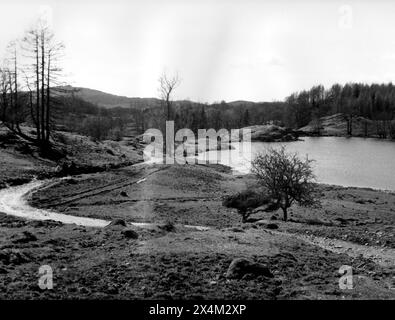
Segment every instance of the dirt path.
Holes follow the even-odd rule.
[[[67,224],[73,224],[90,227],[97,227],[101,228],[109,225],[110,221],[94,218],[89,218],[58,213],[48,210],[35,208],[29,205],[27,198],[33,193],[39,189],[44,189],[51,186],[66,178],[55,180],[48,180],[34,181],[20,186],[12,187],[0,190],[0,211],[6,213],[6,214],[33,220],[52,220],[61,222]],[[119,188],[119,183],[114,186],[112,185],[105,188],[100,188],[94,192],[90,191],[81,195],[78,195],[78,198],[96,195],[100,193]],[[158,225],[154,223],[142,223],[132,222],[131,225],[138,227],[152,227]],[[187,228],[192,228],[202,232],[210,228],[203,226],[199,226],[183,225]],[[137,184],[144,182],[147,176],[126,183],[128,185],[136,183]],[[67,201],[63,201],[62,204],[66,202],[71,202],[72,200],[68,199]],[[125,182],[121,183],[124,187]],[[73,196],[73,202],[76,199]]]
[[[53,220],[68,224],[74,224],[92,227],[105,227],[109,222],[104,220],[82,217],[77,217],[36,208],[31,207],[26,199],[31,193],[47,184],[52,184],[54,181],[43,180],[41,181],[34,181],[20,186],[12,187],[0,190],[0,210],[6,214],[33,220]]]
[[[346,241],[327,238],[311,235],[304,235],[293,233],[274,231],[268,231],[274,234],[284,235],[290,237],[296,238],[306,242],[313,245],[317,246],[335,253],[342,254],[346,254],[352,257],[357,257],[362,256],[365,258],[369,259],[382,266],[389,267],[395,266],[395,249],[377,247],[373,246],[367,246],[361,245]]]

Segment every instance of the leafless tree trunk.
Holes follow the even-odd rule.
[[[27,90],[20,93],[18,85],[18,64],[16,52],[16,47],[13,47],[13,64],[11,68],[1,70],[1,95],[2,121],[8,128],[23,138],[33,141],[42,147],[48,148],[50,143],[51,121],[51,108],[54,98],[53,88],[60,84],[57,81],[58,72],[62,69],[58,68],[59,58],[63,51],[64,45],[54,40],[54,35],[45,22],[40,20],[35,28],[27,32],[21,44],[24,56],[28,60],[24,65],[24,72],[26,79],[26,84]],[[32,122],[36,127],[36,137],[33,138],[23,133],[19,124],[25,121],[29,111]],[[31,79],[35,79],[35,91],[30,84]]]
[[[173,116],[172,111],[172,95],[176,87],[179,85],[180,81],[179,77],[177,75],[170,77],[165,73],[163,73],[161,77],[159,78],[160,88],[159,86],[160,96],[161,99],[164,103],[165,107],[164,114],[165,112],[165,120],[167,121],[172,120]]]

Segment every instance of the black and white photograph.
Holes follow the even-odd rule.
[[[395,2],[386,0],[313,1],[309,0],[164,0],[0,0],[0,300],[67,300],[156,301],[144,309],[147,319],[152,315],[167,319],[206,315],[246,315],[249,301],[296,300],[395,300],[395,83]]]

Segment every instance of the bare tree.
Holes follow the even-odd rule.
[[[32,119],[36,126],[37,142],[44,147],[49,145],[51,130],[51,109],[54,103],[58,89],[54,89],[61,84],[58,79],[60,75],[61,69],[59,65],[60,60],[63,55],[64,45],[60,42],[56,41],[53,33],[44,20],[39,20],[35,28],[28,31],[22,41],[22,47],[27,63],[25,69],[27,73],[26,78],[26,86],[33,97],[33,92],[32,87],[35,86],[35,108],[32,107],[33,99],[29,99]],[[34,81],[33,85],[30,81]]]
[[[283,212],[284,221],[287,221],[287,209],[295,202],[303,206],[311,206],[318,203],[315,191],[315,185],[313,181],[315,178],[311,165],[312,161],[307,158],[305,160],[301,160],[296,153],[287,153],[284,146],[279,149],[268,149],[267,152],[259,154],[252,162],[252,172],[255,173],[262,185],[267,191],[270,197]]]
[[[23,133],[20,126],[24,121],[26,116],[24,107],[25,93],[19,91],[18,75],[19,75],[18,63],[17,42],[13,41],[7,46],[6,57],[4,65],[0,70],[0,83],[1,97],[0,101],[1,117],[2,123],[11,131],[26,139],[31,140],[31,138]]]
[[[180,80],[177,74],[173,76],[169,77],[166,73],[163,73],[161,77],[159,79],[159,87],[160,97],[163,102],[164,102],[164,108],[165,120],[167,121],[172,120],[173,116],[172,105],[173,99],[173,94],[176,87],[180,84]]]

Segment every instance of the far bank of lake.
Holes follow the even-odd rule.
[[[306,155],[311,159],[315,160],[314,165],[314,170],[317,178],[317,182],[344,186],[365,187],[386,190],[395,190],[395,144],[393,141],[370,138],[324,137],[303,137],[301,141],[285,142],[278,143],[256,142],[251,142],[251,154],[245,153],[247,149],[240,145],[234,144],[235,150],[229,150],[231,156],[227,157],[224,151],[221,151],[219,162],[223,164],[231,166],[234,171],[245,173],[250,172],[250,161],[257,153],[262,152],[267,148],[272,147],[286,146],[289,152],[297,152],[302,156]],[[209,155],[213,155],[216,151],[209,151],[208,153],[199,155],[199,158]]]

